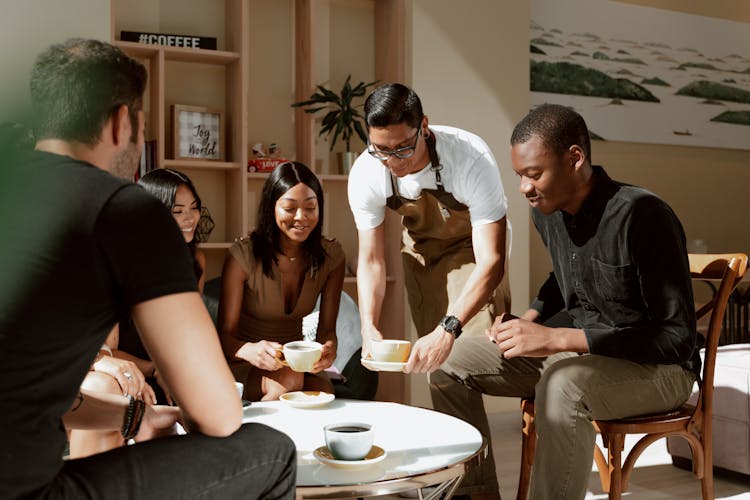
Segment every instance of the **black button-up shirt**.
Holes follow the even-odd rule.
[[[601,167],[594,166],[594,186],[577,214],[573,215],[560,211],[545,216],[535,208],[532,212],[534,223],[551,255],[553,270],[531,307],[540,313],[542,321],[563,310],[567,310],[576,328],[583,329],[588,342],[589,352],[643,363],[666,364],[679,364],[698,373],[700,362],[696,346],[696,327],[693,296],[683,228],[675,214],[665,202],[645,189],[612,181]]]

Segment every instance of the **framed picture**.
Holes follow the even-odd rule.
[[[200,159],[224,161],[225,157],[224,144],[224,112],[203,107],[180,105],[172,105],[172,112],[174,155],[174,159]]]

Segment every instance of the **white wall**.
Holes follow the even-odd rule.
[[[95,38],[105,40],[110,40],[110,1],[92,0],[3,0],[0,18],[0,68],[4,68],[0,74],[0,121],[19,119],[29,102],[28,83],[32,66],[36,56],[51,44],[63,41],[71,37]]]

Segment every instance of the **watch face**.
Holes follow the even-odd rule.
[[[455,333],[460,324],[459,320],[456,317],[450,316],[445,318],[444,318],[442,323],[444,328],[451,333]]]

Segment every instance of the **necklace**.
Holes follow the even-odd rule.
[[[291,257],[282,252],[280,254],[291,262],[294,262],[298,259],[300,255],[298,254],[297,256]]]

